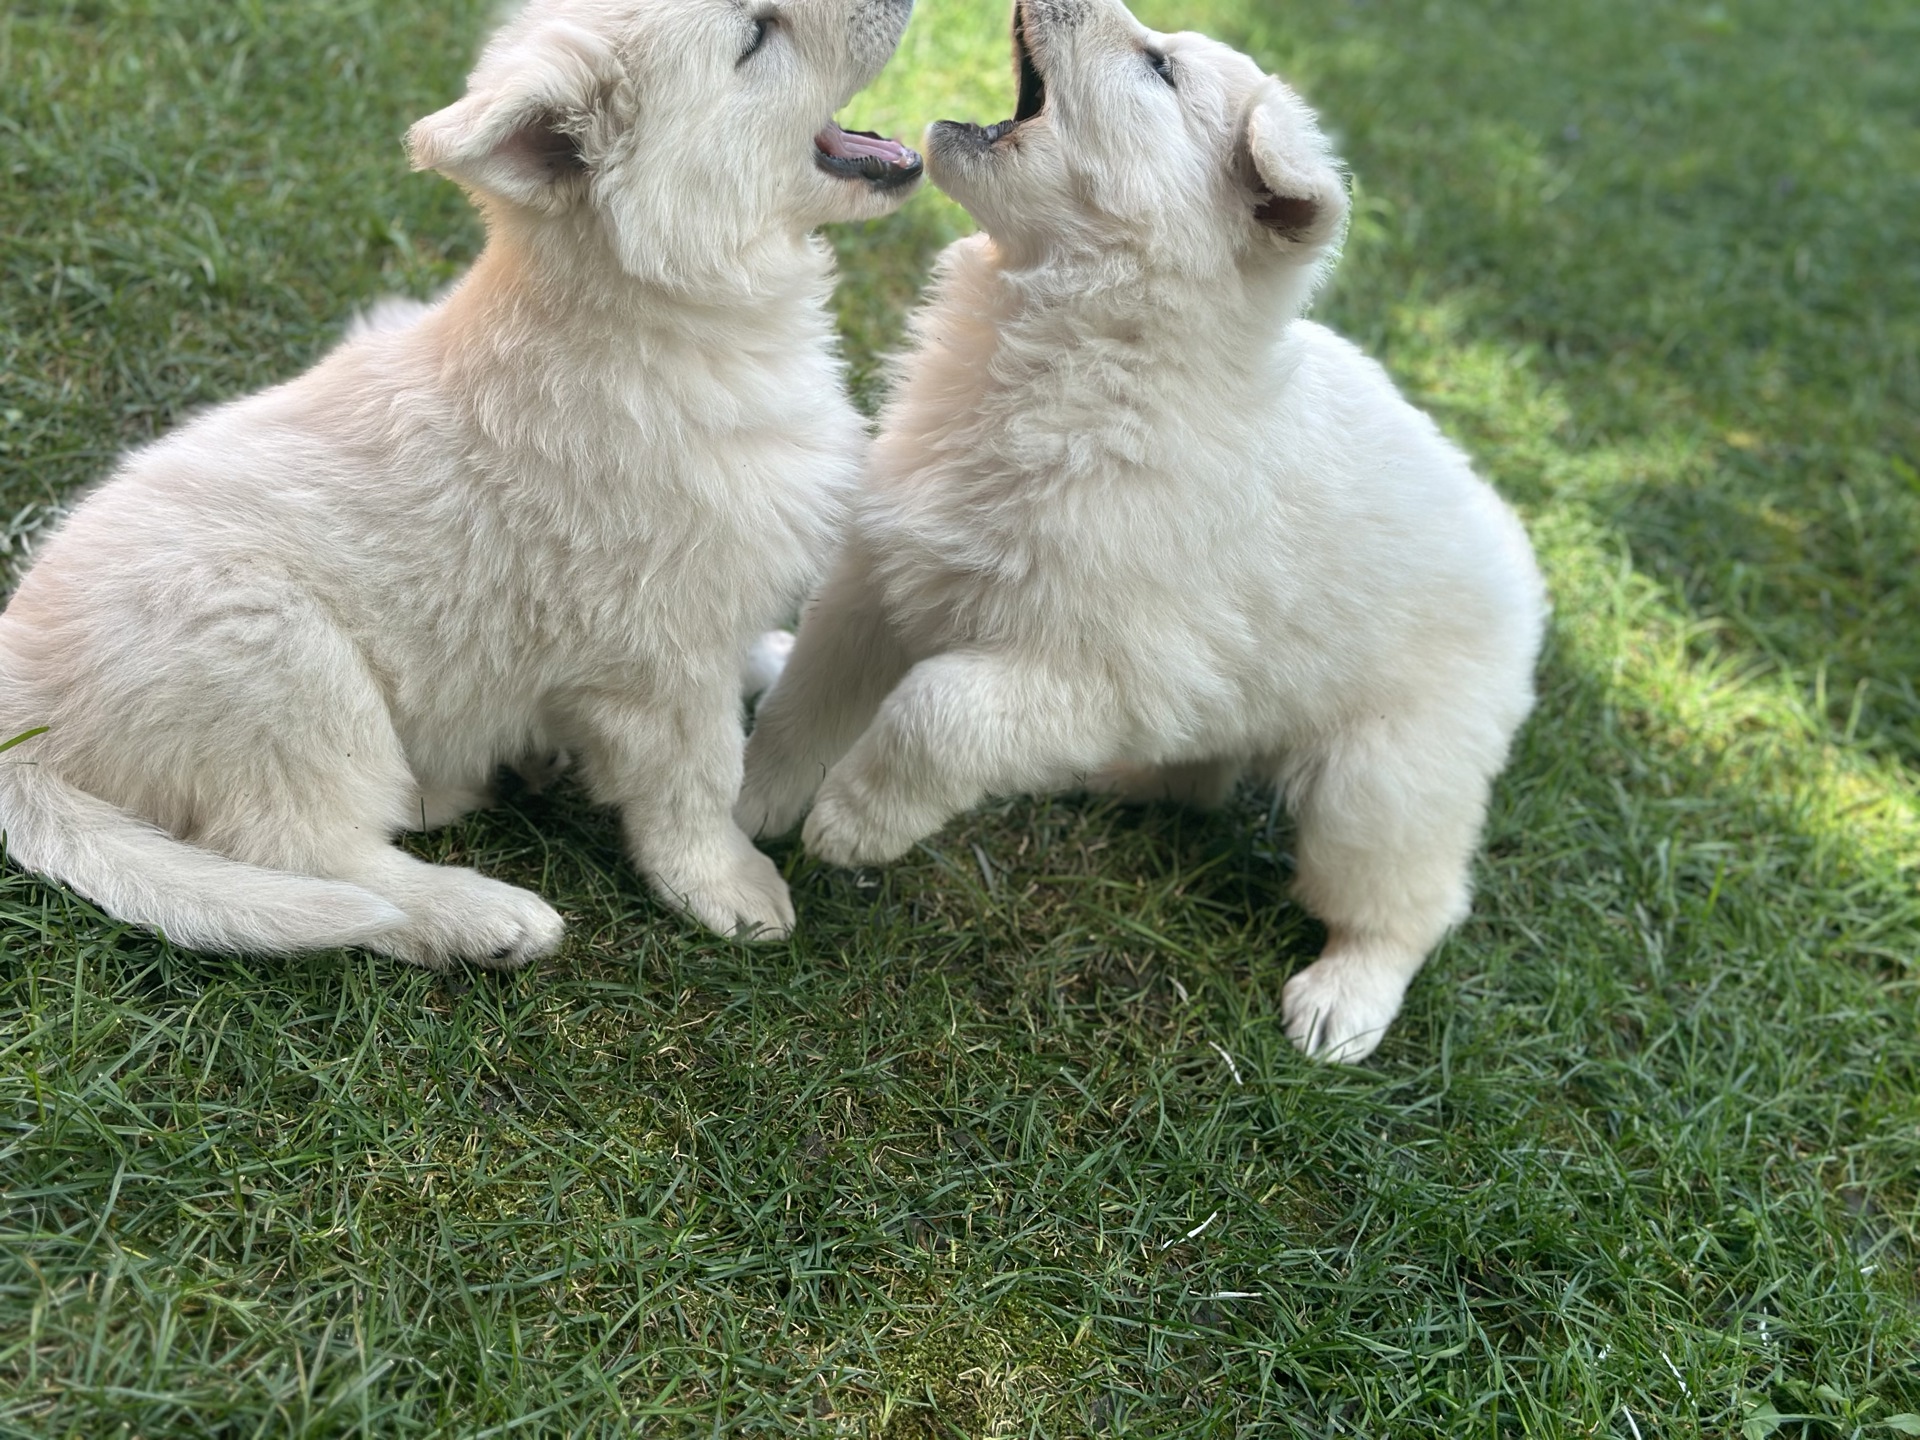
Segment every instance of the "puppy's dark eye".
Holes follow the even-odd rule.
[[[762,47],[772,28],[770,19],[759,17],[752,20],[753,30],[751,39],[740,55],[736,65],[742,65]]]
[[[1144,53],[1155,74],[1171,88],[1174,84],[1170,60],[1163,52],[1148,48]]]

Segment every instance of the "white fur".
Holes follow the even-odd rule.
[[[1468,869],[1494,778],[1529,707],[1546,602],[1526,537],[1513,514],[1375,363],[1330,331],[1298,317],[1344,229],[1346,190],[1310,110],[1289,90],[1228,49],[1195,35],[1153,36],[1114,0],[1028,0],[1021,21],[1046,84],[1046,108],[1002,138],[944,124],[929,132],[929,170],[988,230],[948,249],[872,454],[854,536],[804,619],[790,667],[759,709],[738,816],[750,832],[787,830],[814,796],[806,843],[839,864],[888,861],[986,795],[1083,784],[1217,802],[1244,772],[1281,787],[1297,821],[1297,894],[1330,931],[1326,951],[1285,990],[1288,1033],[1308,1053],[1351,1062],[1372,1052],[1426,954],[1469,907]],[[1167,55],[1175,85],[1154,73],[1151,51]]]
[[[820,172],[812,137],[886,61],[904,25],[910,0],[791,0],[751,61],[752,17],[730,0],[531,0],[489,45],[462,99],[413,128],[413,159],[461,179],[487,215],[490,242],[471,272],[439,303],[378,305],[318,366],[290,383],[212,411],[128,459],[44,547],[0,621],[0,738],[42,724],[49,732],[0,756],[0,822],[12,857],[191,947],[277,951],[354,942],[421,964],[517,964],[557,946],[562,920],[539,897],[468,871],[420,863],[389,843],[403,827],[439,824],[484,801],[497,765],[561,753],[578,761],[595,798],[620,807],[634,861],[663,898],[719,932],[783,936],[793,921],[784,881],[729,817],[741,770],[740,690],[777,674],[778,643],[748,646],[819,578],[866,440],[844,396],[827,309],[829,253],[810,233],[820,221],[882,214],[904,196]]]

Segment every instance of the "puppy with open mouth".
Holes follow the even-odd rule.
[[[730,818],[741,772],[740,680],[751,642],[811,587],[831,555],[867,437],[844,391],[827,301],[833,274],[816,226],[891,212],[918,182],[920,157],[894,141],[844,130],[830,119],[891,57],[911,0],[531,0],[490,42],[462,98],[412,127],[411,159],[463,184],[487,217],[488,245],[467,276],[437,305],[385,307],[304,376],[208,413],[128,458],[45,545],[0,619],[0,738],[44,726],[0,761],[0,823],[11,858],[188,947],[276,952],[353,943],[421,964],[519,965],[559,944],[562,920],[539,896],[466,870],[423,863],[390,843],[403,828],[437,825],[484,801],[498,764],[557,749],[576,757],[593,797],[620,809],[631,856],[660,898],[720,933],[777,938],[794,918],[783,878]]]
[[[749,832],[783,832],[814,802],[803,834],[811,850],[839,864],[888,861],[986,795],[1092,784],[1134,795],[1217,803],[1244,774],[1280,787],[1296,822],[1297,896],[1328,928],[1326,949],[1284,992],[1288,1033],[1309,1054],[1351,1062],[1372,1053],[1426,955],[1469,906],[1469,871],[1493,781],[1530,706],[1547,605],[1518,519],[1374,362],[1301,313],[1333,263],[1349,207],[1343,179],[1313,114],[1293,91],[1232,50],[1198,35],[1149,32],[1116,0],[1020,0],[1013,13],[1016,113],[996,125],[938,122],[927,136],[928,171],[983,227],[945,252],[869,462],[854,529],[755,725],[738,816]]]

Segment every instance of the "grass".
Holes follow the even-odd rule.
[[[1920,899],[1920,626],[1920,186],[1920,13],[1907,4],[1690,3],[1155,0],[1145,18],[1219,33],[1296,78],[1333,124],[1357,175],[1357,223],[1324,316],[1370,346],[1527,514],[1558,604],[1538,712],[1497,795],[1474,916],[1431,962],[1379,1057],[1362,1070],[1309,1066],[1283,1040],[1278,992],[1318,935],[1285,898],[1287,832],[1255,794],[1214,818],[1044,798],[991,806],[885,872],[834,873],[784,849],[803,923],[791,946],[753,950],[698,935],[655,907],[622,862],[612,821],[569,796],[526,799],[421,841],[421,851],[539,886],[570,918],[567,949],[533,975],[432,977],[352,953],[268,964],[183,954],[15,871],[0,877],[0,1434],[27,1436],[838,1434],[860,1435],[1881,1436],[1920,1433]],[[350,1],[26,0],[0,17],[0,516],[13,555],[116,453],[199,406],[297,371],[376,293],[429,290],[471,258],[479,236],[452,186],[407,174],[396,137],[453,92],[486,18],[479,0],[427,6]],[[943,112],[993,119],[1011,106],[998,0],[923,0],[899,60],[855,112],[899,133]],[[861,396],[932,254],[965,220],[931,193],[888,222],[840,234],[843,327]]]

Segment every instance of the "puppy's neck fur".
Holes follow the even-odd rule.
[[[1094,344],[1154,359],[1142,377],[1177,356],[1203,357],[1208,368],[1244,358],[1248,376],[1258,372],[1257,358],[1269,352],[1285,328],[1305,310],[1318,276],[1310,268],[1267,266],[1256,269],[1226,267],[1213,284],[1195,285],[1190,274],[1161,274],[1129,255],[1111,255],[1030,265],[1008,264],[1006,255],[986,236],[955,247],[940,287],[940,307],[975,305],[994,316],[1002,342],[1017,338],[1022,344],[1002,344],[998,360],[1002,365],[1025,353],[1036,368],[1049,368],[1058,354]]]
[[[859,423],[848,406],[821,408],[820,396],[837,397],[842,380],[827,303],[833,271],[823,243],[800,241],[751,293],[693,297],[626,274],[608,248],[585,245],[568,253],[551,227],[534,235],[498,227],[466,278],[401,342],[414,363],[431,369],[452,408],[446,421],[464,431],[463,446],[498,476],[501,493],[520,493],[584,531],[600,524],[618,492],[642,497],[671,482],[689,503],[725,507],[732,492],[708,470],[661,463],[650,449],[668,441],[700,453],[701,436],[717,444],[773,433],[804,436],[857,454]]]
[[[798,236],[758,272],[754,288],[680,290],[629,275],[589,224],[568,238],[550,223],[535,227],[496,227],[473,269],[422,329],[446,368],[464,375],[467,394],[497,396],[504,390],[537,398],[536,409],[570,403],[554,382],[600,394],[638,384],[711,411],[714,397],[686,395],[692,374],[734,379],[764,390],[768,373],[828,385],[839,381],[828,305],[833,277],[830,255],[821,241]]]
[[[462,287],[537,306],[559,321],[593,324],[627,322],[646,330],[667,324],[696,330],[735,314],[749,316],[826,298],[832,283],[831,255],[822,241],[807,233],[774,233],[762,237],[751,255],[738,257],[733,265],[717,263],[702,273],[667,279],[635,276],[625,269],[603,230],[588,214],[538,218],[487,206],[488,242],[473,270],[494,277],[489,286]]]

